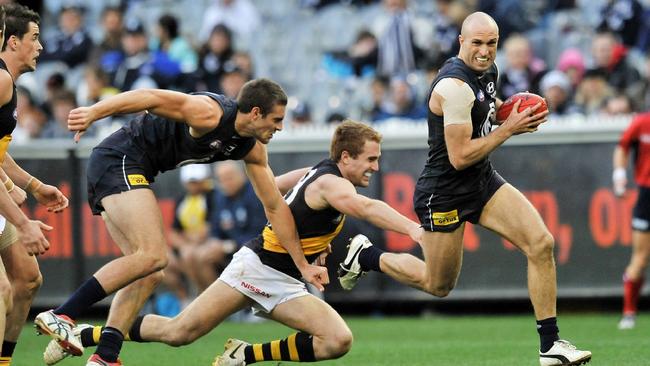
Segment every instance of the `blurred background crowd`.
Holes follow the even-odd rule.
[[[88,105],[121,91],[154,86],[187,92],[207,90],[235,97],[243,84],[251,78],[268,77],[281,83],[290,97],[286,126],[291,127],[328,124],[349,117],[376,124],[392,118],[422,120],[426,118],[425,98],[430,83],[444,61],[457,53],[460,24],[468,13],[481,9],[494,17],[501,28],[497,61],[500,71],[500,98],[527,90],[545,96],[554,117],[576,114],[628,114],[650,108],[650,88],[647,76],[650,72],[650,1],[631,0],[274,0],[45,0],[28,4],[41,14],[41,41],[44,47],[35,73],[24,75],[19,81],[18,126],[13,136],[16,143],[42,138],[71,138],[66,126],[67,113],[76,106]],[[105,136],[125,122],[120,116],[96,123],[89,135]]]

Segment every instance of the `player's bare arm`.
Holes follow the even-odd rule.
[[[27,197],[26,192],[21,188],[13,182],[13,181],[6,173],[1,167],[0,169],[0,179],[5,187],[5,188],[16,204],[20,206],[24,203]]]
[[[192,95],[173,91],[157,89],[139,89],[118,94],[87,107],[80,107],[71,111],[68,118],[68,128],[72,131],[82,132],[88,129],[93,122],[111,115],[120,114],[126,114],[147,111],[168,119],[186,123],[196,131],[197,137],[208,132],[216,127],[224,113],[218,103],[206,95]]]
[[[629,151],[627,151],[620,145],[616,145],[613,155],[613,170],[612,177],[614,193],[618,196],[622,196],[625,192],[627,183],[627,177],[626,168],[628,163],[629,155]]]
[[[294,220],[290,210],[280,193],[275,183],[275,178],[268,164],[268,158],[266,147],[258,141],[255,146],[244,159],[246,166],[246,172],[257,195],[264,207],[267,217],[279,239],[281,244],[289,253],[305,280],[313,284],[323,292],[324,285],[329,283],[327,271],[324,267],[313,266],[307,262],[299,240]]]
[[[308,167],[296,169],[279,176],[275,177],[275,181],[278,188],[281,194],[284,195],[294,186],[298,183],[298,181],[312,168]]]
[[[352,183],[346,179],[329,174],[325,174],[317,179],[307,187],[305,192],[307,204],[314,209],[323,208],[330,206],[340,212],[353,217],[367,221],[384,230],[389,230],[408,235],[417,242],[421,242],[422,230],[420,225],[401,214],[382,201],[369,198],[358,193]]]
[[[440,81],[434,88],[429,101],[429,108],[433,113],[444,116],[445,140],[451,164],[458,170],[464,169],[483,159],[514,134],[528,132],[537,126],[536,122],[545,118],[547,113],[532,115],[535,107],[517,113],[520,101],[516,102],[513,112],[503,124],[485,136],[472,139],[472,130],[471,111],[475,98],[472,89],[464,82],[458,79],[448,78]]]
[[[39,203],[47,207],[48,211],[57,213],[68,207],[69,202],[67,197],[56,187],[42,182],[20,167],[8,153],[7,153],[2,164],[2,168],[13,182],[19,187],[25,191],[32,194]]]

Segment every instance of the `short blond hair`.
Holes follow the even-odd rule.
[[[366,124],[348,119],[346,119],[336,128],[331,142],[330,153],[330,158],[336,162],[338,162],[341,158],[343,151],[347,151],[352,158],[356,158],[363,150],[366,141],[373,141],[380,143],[383,137],[374,129],[370,126]]]

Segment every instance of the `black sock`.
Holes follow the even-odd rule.
[[[98,344],[101,336],[101,332],[104,330],[104,326],[93,326],[93,327],[82,329],[80,333],[80,338],[81,342],[84,347],[95,346]]]
[[[366,271],[373,270],[381,273],[380,264],[380,256],[385,252],[373,245],[369,247],[362,250],[359,254],[358,260],[362,270],[368,272]]]
[[[142,316],[138,316],[135,320],[128,334],[129,339],[134,342],[139,342],[141,343],[148,342],[150,341],[143,340],[140,333],[141,323],[142,325],[143,320],[146,315]]]
[[[65,303],[54,310],[54,313],[60,315],[65,315],[73,319],[78,318],[82,312],[97,302],[107,297],[107,294],[95,277],[93,276],[80,286]]]
[[[16,342],[4,341],[3,340],[2,346],[2,350],[0,354],[0,357],[12,357],[16,346],[17,344]]]
[[[102,332],[100,340],[95,353],[101,357],[104,361],[111,362],[116,362],[118,358],[120,352],[124,337],[122,333],[118,329],[111,327],[106,327]]]
[[[540,352],[547,352],[553,345],[555,341],[559,340],[559,329],[557,325],[556,317],[551,317],[553,318],[549,318],[537,321],[537,330],[540,336]]]

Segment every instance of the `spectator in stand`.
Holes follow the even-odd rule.
[[[354,43],[346,50],[329,52],[325,55],[324,64],[329,73],[334,76],[345,77],[354,75],[360,77],[374,74],[376,70],[378,59],[378,44],[375,35],[365,28],[358,32]]]
[[[544,62],[533,55],[530,44],[527,38],[519,34],[512,34],[504,43],[504,47],[506,62],[505,66],[500,72],[500,80],[499,97],[504,100],[516,93],[526,91],[539,94],[539,83],[546,70],[546,66]]]
[[[207,243],[210,231],[210,218],[213,208],[213,196],[210,167],[202,164],[193,164],[184,166],[180,170],[180,179],[185,191],[181,197],[176,201],[173,224],[169,234],[170,251],[168,267],[165,269],[164,284],[173,291],[182,305],[190,302],[190,291],[187,287],[183,277],[191,281],[199,294],[206,288],[206,284],[200,280],[201,262],[202,249]]]
[[[254,33],[259,27],[261,23],[261,19],[259,13],[253,4],[248,0],[212,0],[212,4],[205,10],[203,20],[199,34],[199,42],[206,42],[217,24],[223,24],[232,30],[238,40],[242,41],[243,44],[248,45],[251,40]]]
[[[245,243],[259,234],[267,222],[262,204],[256,196],[252,186],[245,174],[241,165],[235,161],[224,161],[216,164],[214,171],[218,185],[218,189],[214,191],[213,211],[210,217],[211,238],[206,245],[201,246],[201,251],[198,256],[199,260],[197,264],[197,277],[201,284],[206,287],[217,279],[218,272],[225,267],[224,257],[228,256],[236,251]]]
[[[460,29],[463,19],[472,12],[473,6],[466,3],[452,0],[436,0],[436,11],[433,16],[435,27],[434,33],[435,35],[437,55],[436,57],[445,60],[458,54],[459,48],[458,36],[460,33]]]
[[[308,103],[304,101],[299,101],[295,107],[291,111],[291,126],[295,128],[296,127],[302,127],[310,125],[313,125],[313,122],[311,113],[311,109]]]
[[[359,113],[361,117],[360,120],[370,121],[374,120],[376,116],[378,116],[384,105],[389,102],[390,79],[384,76],[376,75],[370,84],[368,92],[362,93],[363,100],[360,101],[358,107],[360,109]]]
[[[47,122],[40,135],[41,138],[63,138],[70,139],[74,134],[68,130],[67,124],[69,112],[77,107],[75,96],[70,90],[64,90],[55,94],[51,100],[52,114],[53,119]]]
[[[84,83],[78,87],[77,98],[78,104],[86,106],[91,105],[111,96],[118,94],[119,90],[111,85],[109,76],[105,73],[101,67],[91,64],[86,67],[84,74]],[[96,130],[96,135],[101,137],[113,132],[123,125],[124,120],[120,117],[109,116],[94,123],[93,126]]]
[[[579,49],[575,48],[570,48],[563,51],[560,55],[557,62],[556,69],[563,72],[568,76],[572,86],[573,92],[574,94],[583,77],[585,72],[585,62],[584,57]]]
[[[197,67],[198,57],[195,51],[186,39],[180,35],[179,30],[180,27],[177,18],[169,14],[165,14],[159,18],[156,29],[157,38],[153,40],[151,49],[164,52],[168,55],[169,59],[179,64],[180,68],[182,74],[189,74],[195,72]]]
[[[200,91],[204,90],[211,91],[216,91],[220,90],[220,79],[226,69],[234,67],[233,54],[234,56],[232,34],[229,28],[223,24],[219,24],[213,28],[208,40],[202,47],[199,53],[199,63],[196,76],[198,84],[196,89]]]
[[[611,116],[622,115],[627,115],[632,114],[635,110],[632,102],[628,96],[624,94],[619,94],[621,95],[616,95],[607,99],[604,106],[603,111],[606,114]]]
[[[122,91],[144,88],[163,88],[171,86],[180,73],[180,66],[171,60],[163,53],[154,54],[149,51],[148,46],[148,37],[143,24],[138,19],[129,19],[125,24],[125,32],[122,38],[122,44],[124,51],[124,57],[113,76],[112,84]]]
[[[16,128],[12,134],[12,141],[19,143],[28,141],[35,138],[38,138],[47,120],[47,116],[38,106],[33,99],[31,93],[25,87],[17,86],[16,90],[17,94],[16,108],[17,116],[17,124]]]
[[[249,53],[242,51],[238,51],[233,54],[232,60],[237,68],[243,72],[246,76],[247,80],[253,79],[255,75],[254,72],[254,68],[252,59]]]
[[[84,78],[86,84],[87,94],[84,99],[86,99],[84,105],[90,105],[98,102],[108,97],[119,93],[119,90],[111,85],[109,77],[99,66],[93,65],[88,65],[85,71]]]
[[[114,72],[120,62],[122,53],[123,15],[121,8],[109,6],[103,9],[101,16],[102,39],[98,40],[90,55],[89,62],[100,64],[104,70],[110,73]]]
[[[432,33],[433,27],[429,20],[417,17],[414,13],[409,11],[407,0],[383,0],[383,13],[376,17],[372,26],[372,33],[376,35],[379,41],[378,50],[378,73],[388,76],[396,76],[405,75],[415,70],[425,55],[423,50],[431,47],[433,37]]]
[[[612,97],[615,92],[607,82],[605,74],[602,70],[587,70],[584,75],[576,91],[574,98],[574,103],[580,112],[586,115],[596,114],[601,112],[608,98]]]
[[[84,10],[81,6],[62,6],[59,16],[59,28],[53,37],[44,42],[45,47],[39,58],[40,62],[49,61],[59,61],[65,63],[70,69],[87,61],[89,53],[93,46],[92,40],[88,34],[83,28],[83,14]]]
[[[592,53],[594,61],[594,68],[599,69],[606,75],[607,81],[618,93],[630,93],[639,86],[641,79],[639,72],[632,66],[628,62],[626,56],[628,51],[624,45],[618,42],[614,34],[610,32],[603,32],[595,35],[592,41]]]
[[[48,117],[51,118],[53,113],[52,110],[51,101],[53,97],[61,92],[66,90],[65,84],[66,82],[65,78],[63,74],[58,72],[54,72],[47,79],[45,85],[45,92],[44,99],[41,105],[41,109],[45,112]]]
[[[611,32],[619,36],[626,47],[630,48],[636,46],[639,36],[639,32],[643,23],[643,6],[636,0],[612,0],[606,1],[600,12],[600,19],[597,27],[597,31],[602,32]]]
[[[226,71],[222,76],[220,82],[220,92],[230,98],[235,99],[239,93],[243,86],[248,80],[246,76],[242,71],[235,67],[234,69]]]
[[[416,100],[414,90],[404,78],[394,78],[390,84],[390,101],[381,106],[379,111],[372,122],[377,122],[392,118],[418,120],[424,120],[427,116],[427,110],[424,105]]]
[[[540,86],[541,95],[545,98],[550,112],[549,116],[554,117],[565,116],[577,112],[577,110],[570,99],[572,90],[569,78],[562,72],[558,70],[554,70],[549,72],[541,79]]]

